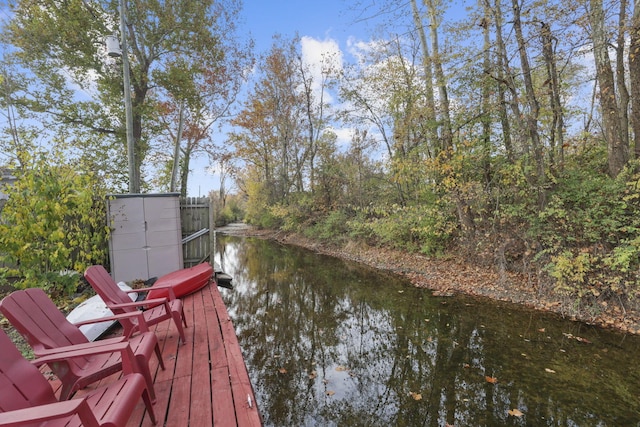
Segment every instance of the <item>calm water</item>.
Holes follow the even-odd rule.
[[[267,426],[537,426],[640,426],[640,338],[605,331],[512,306],[468,297],[434,297],[427,291],[411,287],[405,280],[347,262],[265,240],[218,235],[217,260],[234,279],[235,290],[221,290],[242,346],[260,410]]]

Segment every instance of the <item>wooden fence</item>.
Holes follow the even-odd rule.
[[[214,237],[213,233],[209,232],[213,223],[211,202],[209,198],[205,197],[189,197],[180,201],[180,210],[182,233],[184,267],[190,267],[198,264],[208,259],[213,242]],[[1,261],[0,261],[0,267],[14,267]]]
[[[183,253],[184,264],[185,268],[201,263],[209,257],[210,250],[213,246],[213,233],[209,231],[213,226],[214,223],[212,218],[213,208],[212,210],[210,199],[206,197],[189,197],[180,201],[180,210],[182,231]]]

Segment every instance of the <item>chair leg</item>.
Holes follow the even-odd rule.
[[[181,310],[181,315],[182,321],[184,325],[185,329],[186,328],[188,327],[185,314],[184,313],[184,307],[182,307]]]
[[[180,339],[182,342],[182,344],[186,344],[186,340],[184,331],[180,317],[180,314],[177,312],[172,312],[172,314],[173,320],[177,328],[179,333]]]
[[[155,353],[157,357],[159,364],[162,370],[165,370],[165,366],[163,361],[162,356],[161,350],[158,343],[156,343],[155,348]]]
[[[143,355],[139,355],[135,357],[138,365],[139,372],[144,376],[150,398],[152,403],[156,403],[156,398],[155,393],[153,379],[150,372],[148,361],[148,356]]]
[[[152,400],[150,394],[146,388],[145,390],[143,390],[142,396],[145,406],[150,418],[153,425],[157,425],[157,421],[155,413],[153,407]]]
[[[67,381],[67,382],[62,383],[61,391],[60,396],[60,400],[66,400],[70,399],[77,390],[74,390],[75,382],[71,383]]]

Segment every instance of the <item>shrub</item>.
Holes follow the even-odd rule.
[[[457,226],[455,219],[448,213],[452,210],[447,208],[446,203],[441,202],[416,206],[404,207],[397,205],[393,205],[386,209],[380,208],[372,208],[361,210],[357,219],[351,220],[349,224],[353,236],[364,238],[370,242],[412,252],[420,252],[427,255],[437,255],[442,253],[453,235]]]
[[[104,263],[106,258],[108,230],[105,219],[104,192],[91,174],[79,173],[70,165],[53,165],[49,159],[41,158],[30,159],[14,184],[4,189],[9,198],[2,211],[0,227],[0,253],[3,260],[16,268],[15,272],[18,276],[16,287],[41,287],[55,293],[70,293],[76,290],[81,274],[88,265],[95,263]]]
[[[639,292],[638,272],[640,268],[640,219],[637,214],[640,208],[640,175],[633,173],[635,167],[631,166],[616,179],[612,179],[603,173],[589,171],[582,168],[569,169],[560,179],[547,207],[540,213],[531,230],[530,235],[537,235],[543,247],[539,260],[549,260],[543,267],[556,281],[556,290],[564,294],[583,296],[589,294],[608,297],[613,295],[633,297]]]
[[[337,211],[332,211],[326,216],[320,219],[312,226],[304,230],[304,234],[308,237],[335,242],[344,240],[348,236],[349,230],[348,221],[349,219],[348,214],[341,210],[335,210]]]

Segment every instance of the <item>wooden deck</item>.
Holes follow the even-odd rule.
[[[178,333],[172,321],[165,321],[155,329],[162,352],[166,370],[160,370],[155,356],[151,361],[151,370],[155,375],[155,391],[158,398],[153,408],[158,421],[157,426],[187,426],[246,427],[263,426],[246,368],[232,323],[217,286],[213,283],[195,293],[182,298],[188,326],[185,330],[187,344],[178,344]],[[153,426],[141,400],[127,427]]]

